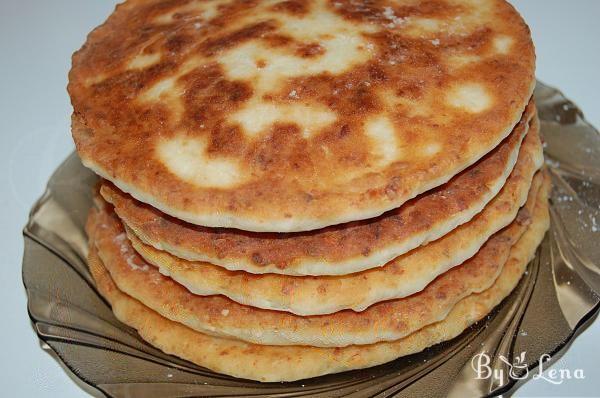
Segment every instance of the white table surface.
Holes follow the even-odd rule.
[[[21,279],[22,240],[21,233],[31,206],[44,190],[45,183],[55,168],[73,149],[69,128],[71,106],[65,89],[71,54],[83,43],[87,33],[106,18],[114,7],[116,0],[0,0],[0,231],[0,311],[2,318],[0,329],[0,395],[8,397],[80,397],[86,395],[63,372],[57,363],[39,348],[37,339],[30,326]],[[583,109],[589,121],[600,127],[599,73],[600,67],[600,0],[513,0],[531,26],[538,56],[538,78],[560,88]],[[600,396],[600,320],[578,337],[568,352],[555,367],[584,370],[585,380],[566,381],[561,385],[553,385],[542,380],[531,381],[517,391],[516,396]]]

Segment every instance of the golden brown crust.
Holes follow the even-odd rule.
[[[193,261],[203,261],[222,266],[230,270],[242,270],[254,273],[276,273],[292,275],[337,275],[346,274],[380,266],[420,245],[439,238],[457,226],[466,222],[477,213],[500,191],[518,157],[518,153],[529,119],[520,122],[514,132],[482,160],[437,189],[432,190],[377,218],[334,226],[309,232],[280,234],[246,232],[233,229],[219,229],[193,225],[169,216],[150,206],[136,200],[107,181],[103,185],[101,191],[103,198],[113,204],[118,215],[145,243],[179,257]],[[538,147],[538,123],[534,121],[528,137],[523,145],[523,167],[528,171],[541,165],[541,151]],[[525,118],[534,112],[532,103]]]
[[[508,258],[511,248],[524,232],[530,222],[531,207],[522,209],[514,222],[509,226],[491,237],[475,256],[437,278],[422,291],[407,298],[377,303],[360,313],[349,310],[321,316],[299,316],[287,313],[244,306],[222,296],[196,296],[145,262],[132,248],[118,219],[106,213],[91,212],[88,228],[102,260],[119,288],[167,318],[184,324],[201,332],[223,337],[230,337],[258,344],[283,345],[308,345],[326,347],[341,347],[353,344],[368,344],[399,339],[425,326],[443,319],[455,304],[468,295],[488,288],[494,281]],[[547,184],[538,194],[539,202],[547,200]]]
[[[521,115],[534,85],[534,52],[528,29],[516,11],[503,0],[487,0],[476,4],[465,0],[434,0],[417,4],[412,1],[330,2],[323,0],[284,2],[217,0],[206,2],[127,0],[105,23],[90,34],[84,47],[74,55],[69,90],[74,108],[73,135],[83,162],[136,198],[174,216],[196,224],[259,231],[300,231],[377,216],[444,182],[482,157],[507,136]],[[242,64],[245,58],[256,64]]]

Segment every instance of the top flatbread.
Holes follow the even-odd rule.
[[[375,217],[446,181],[493,149],[512,131],[530,98],[534,84],[534,51],[528,28],[516,11],[503,0],[411,0],[360,2],[312,0],[266,1],[152,1],[130,0],[119,6],[107,22],[92,32],[83,48],[74,55],[69,88],[74,109],[73,134],[82,161],[124,191],[174,217],[199,225],[279,232],[310,230],[339,223]]]

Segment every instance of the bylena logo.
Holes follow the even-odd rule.
[[[487,353],[483,352],[476,354],[471,361],[471,365],[476,375],[475,379],[492,379],[500,383],[506,382],[510,379],[517,380],[525,379],[529,377],[529,372],[526,360],[526,353],[525,351],[518,355],[512,362],[502,354],[498,358],[505,366],[492,366],[492,359]],[[544,374],[545,370],[544,366],[551,358],[549,354],[544,354],[540,357],[537,372],[533,374],[532,379],[541,379],[556,385],[562,384],[565,380],[576,379],[585,379],[583,368],[574,370],[566,369],[550,369]]]

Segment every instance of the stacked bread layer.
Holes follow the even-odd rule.
[[[547,230],[549,179],[544,170],[539,124],[531,94],[534,83],[534,53],[527,27],[511,6],[501,0],[474,2],[463,0],[371,2],[261,1],[250,6],[244,2],[128,1],[88,38],[88,43],[75,55],[69,89],[74,103],[73,133],[82,161],[102,177],[86,227],[90,240],[89,265],[100,292],[110,302],[117,317],[158,348],[218,372],[259,381],[290,381],[385,363],[455,337],[498,305],[515,287]]]

